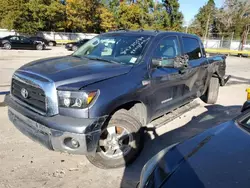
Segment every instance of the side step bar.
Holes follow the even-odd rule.
[[[199,106],[200,105],[197,101],[193,101],[189,103],[187,103],[187,104],[176,109],[171,112],[168,113],[163,116],[152,121],[150,124],[154,126],[152,127],[158,128],[165,125],[166,124],[170,122],[187,112]]]

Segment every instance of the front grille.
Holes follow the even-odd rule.
[[[41,89],[25,83],[19,81],[15,79],[12,79],[12,84],[11,89],[13,97],[14,96],[20,100],[26,103],[30,106],[42,112],[46,112],[46,100],[44,91]],[[21,93],[22,88],[26,89],[28,92],[28,97],[26,98],[23,97]]]

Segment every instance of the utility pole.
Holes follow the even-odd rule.
[[[234,32],[233,32],[231,37],[230,48],[231,49],[232,42],[234,37]]]
[[[211,14],[211,13],[210,11],[208,18],[205,31],[204,42],[205,42],[208,43],[206,42],[208,33],[210,20]]]
[[[185,32],[188,33],[189,26],[191,25],[192,20],[188,20],[190,21],[185,21],[185,23],[186,27],[185,25],[186,29],[185,27]]]
[[[245,28],[245,29],[242,35],[242,39],[241,43],[242,43],[240,47],[240,50],[243,50],[244,48],[244,46],[246,43],[249,32],[249,27],[250,25],[246,25]]]
[[[189,26],[187,24],[186,29],[186,33],[188,33],[188,28]]]

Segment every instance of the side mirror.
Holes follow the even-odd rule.
[[[177,56],[174,61],[174,67],[178,69],[182,70],[188,67],[189,56],[188,55],[184,55],[182,56]]]
[[[165,68],[174,68],[174,59],[152,59],[152,64],[154,68],[164,67]]]
[[[180,70],[184,69],[188,67],[189,56],[187,55],[183,55],[185,56],[178,56],[174,58],[167,58],[159,59],[153,58],[152,60],[152,64],[154,68],[164,67],[165,68],[173,68],[180,69]]]
[[[159,59],[152,59],[152,66],[155,68],[161,67],[161,60]]]

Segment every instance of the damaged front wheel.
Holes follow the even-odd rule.
[[[110,120],[108,124],[107,128],[103,129],[100,138],[97,151],[94,157],[90,155],[86,157],[91,163],[100,168],[115,168],[123,166],[128,164],[132,162],[137,156],[141,150],[143,144],[142,139],[143,136],[141,132],[141,124],[136,118],[132,116],[125,110],[120,110],[113,115]]]

